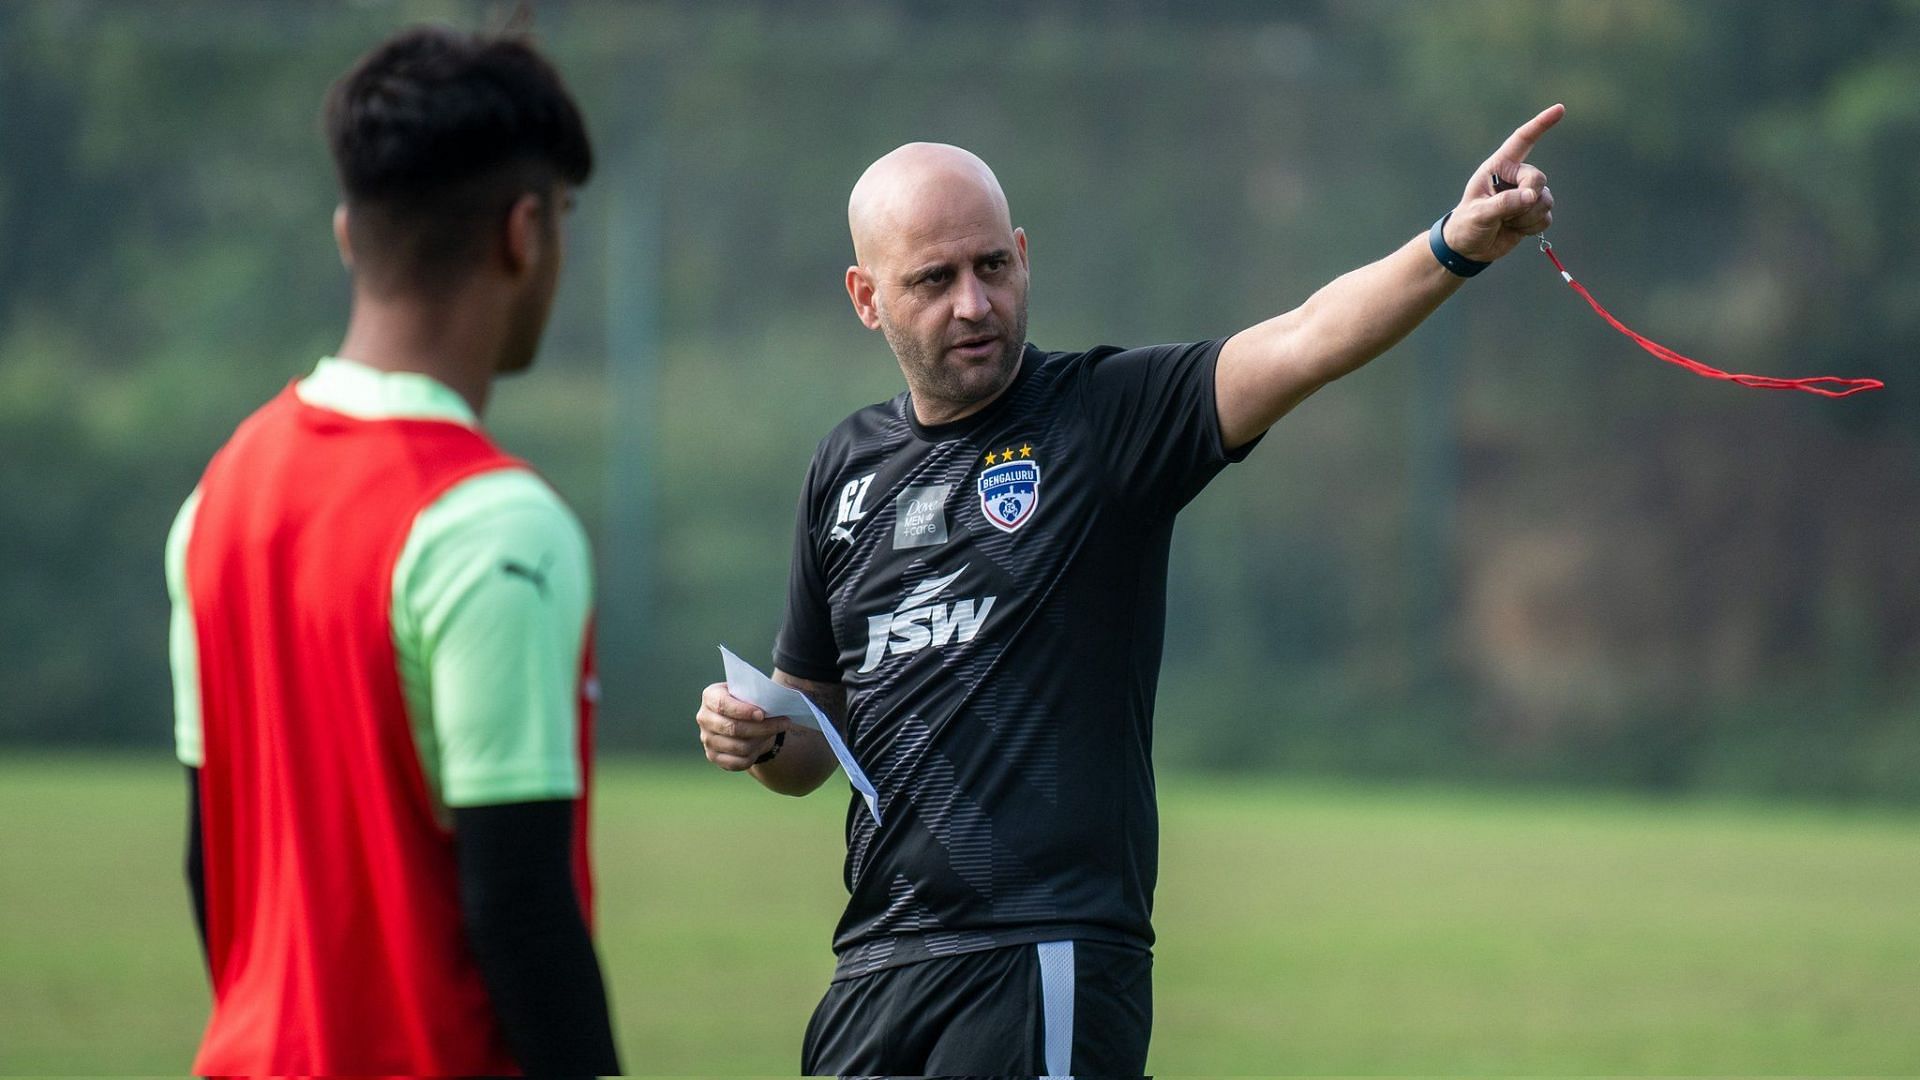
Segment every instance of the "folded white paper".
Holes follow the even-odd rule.
[[[728,691],[732,696],[761,708],[769,716],[785,716],[798,725],[819,730],[854,788],[862,794],[877,825],[881,823],[876,790],[856,761],[832,722],[805,694],[794,688],[777,683],[721,644],[720,648]]]
[[[821,725],[816,717],[817,707],[799,690],[776,682],[722,645],[720,649],[729,693],[734,697],[759,707],[770,716],[784,716],[803,726],[818,729]]]

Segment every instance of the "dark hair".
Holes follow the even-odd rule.
[[[555,69],[522,36],[468,34],[445,28],[423,26],[400,32],[372,50],[330,88],[324,108],[325,131],[350,214],[357,269],[363,264],[387,285],[426,286],[457,276],[485,245],[499,216],[524,193],[546,194],[557,181],[580,186],[592,172],[592,150],[580,112]]]

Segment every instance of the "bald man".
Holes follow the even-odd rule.
[[[949,145],[909,144],[877,160],[855,184],[848,211],[856,259],[844,282],[860,321],[883,334],[905,375],[906,392],[853,414],[818,444],[804,483],[775,679],[808,694],[841,735],[875,799],[853,796],[847,815],[847,907],[835,934],[836,973],[807,1030],[801,1061],[806,1074],[1142,1074],[1151,1027],[1151,904],[1157,864],[1157,820],[1150,746],[1174,516],[1226,465],[1244,458],[1268,427],[1315,391],[1390,348],[1480,269],[1551,223],[1552,196],[1525,155],[1563,113],[1556,105],[1524,125],[1474,173],[1455,209],[1390,255],[1329,283],[1296,309],[1223,339],[1146,348],[1045,352],[1025,342],[1029,247],[991,170],[976,156]],[[828,780],[838,761],[820,732],[740,701],[720,682],[706,688],[697,718],[708,759],[780,793],[804,796]]]

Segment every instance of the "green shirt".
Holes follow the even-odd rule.
[[[578,520],[546,482],[525,469],[481,473],[452,487],[416,518],[394,569],[390,618],[399,672],[428,786],[445,807],[459,807],[578,797],[580,790],[577,698],[592,591],[588,543]],[[349,360],[326,358],[295,389],[305,403],[362,419],[425,418],[479,426],[473,411],[455,391],[423,374],[381,372]],[[170,658],[174,681],[176,753],[181,763],[197,767],[203,764],[197,650],[186,575],[186,552],[201,494],[196,488],[182,507],[166,542],[165,564],[171,602]]]

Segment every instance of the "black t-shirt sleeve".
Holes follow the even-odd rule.
[[[792,675],[813,681],[838,683],[841,679],[838,650],[834,637],[825,576],[814,540],[813,509],[818,506],[816,474],[820,467],[818,451],[804,480],[797,511],[785,612],[774,650],[775,666]]]
[[[1227,464],[1244,459],[1258,439],[1229,453],[1223,446],[1215,400],[1215,367],[1224,338],[1195,343],[1160,345],[1091,356],[1080,382],[1082,407],[1107,470],[1114,497],[1153,513],[1171,514],[1182,508]]]

